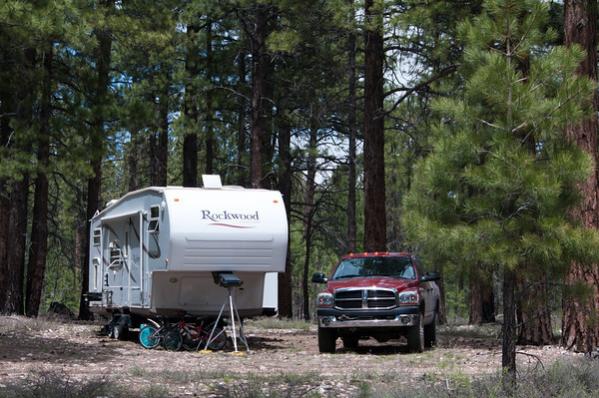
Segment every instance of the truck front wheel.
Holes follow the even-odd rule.
[[[408,330],[407,338],[408,346],[408,351],[413,352],[420,353],[424,351],[424,345],[425,341],[424,334],[424,328],[422,314],[418,319],[417,323]]]
[[[322,328],[318,327],[318,344],[320,353],[335,353],[337,335],[335,329]]]

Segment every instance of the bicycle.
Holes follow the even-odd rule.
[[[162,326],[158,327],[152,324],[142,324],[140,328],[139,336],[138,340],[142,346],[147,349],[153,349],[161,345],[168,351],[177,351],[181,348],[183,341],[181,334],[175,324],[169,323],[164,323]]]
[[[142,346],[147,349],[153,349],[161,345],[168,351],[177,351],[183,348],[190,351],[197,350],[205,346],[212,331],[214,329],[212,340],[208,347],[210,350],[222,350],[225,346],[227,342],[227,336],[225,330],[220,326],[214,327],[214,321],[209,323],[202,319],[199,323],[189,322],[183,319],[175,323],[164,322],[162,326],[157,327],[152,324],[142,324],[140,328],[139,337],[139,341]]]
[[[182,338],[182,344],[183,348],[189,351],[196,351],[206,344],[213,328],[215,329],[213,336],[208,348],[212,350],[222,350],[225,346],[227,342],[227,337],[224,329],[218,325],[214,328],[215,324],[214,321],[210,322],[206,322],[206,320],[202,320],[198,323],[190,322],[186,322],[184,319],[178,322],[177,327],[179,328]]]

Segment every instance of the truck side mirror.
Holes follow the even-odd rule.
[[[312,282],[315,283],[320,283],[322,284],[327,283],[328,279],[323,272],[317,272],[313,274],[312,278]]]
[[[426,274],[421,276],[420,279],[421,282],[437,281],[441,279],[440,274],[437,272],[427,272]]]

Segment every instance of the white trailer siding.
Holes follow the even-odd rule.
[[[264,306],[273,307],[272,292],[276,292],[276,272],[284,270],[287,242],[287,222],[283,201],[279,192],[274,191],[232,188],[212,189],[171,187],[152,187],[130,193],[110,205],[91,219],[89,292],[102,293],[102,302],[91,303],[92,309],[99,311],[109,311],[127,307],[133,312],[167,314],[185,312],[197,315],[212,315],[224,299],[224,290],[212,281],[212,271],[232,271],[242,278],[243,286],[239,289],[237,302],[242,316],[259,314]],[[266,276],[268,272],[274,273],[275,278]]]
[[[261,271],[280,272],[284,270],[287,240],[287,223],[281,223],[286,217],[284,204],[279,192],[263,190],[228,190],[208,189],[200,191],[183,189],[169,189],[165,194],[170,217],[172,236],[171,256],[169,260],[169,270],[240,271]]]

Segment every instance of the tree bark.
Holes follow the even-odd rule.
[[[197,89],[194,81],[199,73],[200,60],[197,54],[197,49],[195,43],[199,29],[197,25],[189,24],[187,28],[187,38],[188,40],[185,66],[187,83],[185,87],[185,92],[184,109],[186,134],[184,134],[183,149],[183,186],[188,187],[197,187],[198,146],[197,141],[197,133],[199,117],[197,93]]]
[[[439,296],[440,294],[439,307],[438,320],[440,325],[444,325],[447,324],[447,315],[446,294],[446,290],[445,285],[443,268],[439,268],[438,271],[440,275],[441,279],[436,282],[439,288]]]
[[[386,246],[385,176],[384,163],[384,68],[383,24],[382,9],[377,9],[374,0],[365,0],[365,77],[364,100],[364,216],[365,220],[364,233],[364,245],[366,251],[386,251]]]
[[[599,264],[588,266],[573,262],[565,279],[566,286],[581,284],[587,286],[591,293],[589,299],[585,299],[571,295],[565,295],[563,303],[562,332],[562,345],[569,349],[574,349],[578,351],[590,352],[599,345],[599,325],[597,321],[599,305]],[[584,227],[597,229],[599,225],[598,210],[598,180],[599,176],[597,168],[598,155],[597,150],[597,132],[598,124],[596,112],[599,108],[597,96],[595,94],[593,115],[579,124],[570,126],[566,130],[566,136],[589,155],[593,161],[593,174],[579,187],[582,199],[582,203],[571,213],[572,217],[580,222]],[[565,41],[566,46],[578,44],[588,53],[576,72],[580,75],[586,76],[597,82],[597,0],[566,0],[564,4],[564,19]]]
[[[473,269],[470,274],[470,291],[469,324],[480,325],[478,324],[495,322],[495,312],[493,288],[491,275],[482,275],[481,271],[477,269]]]
[[[515,289],[516,279],[515,272],[507,268],[505,268],[503,278],[503,314],[504,318],[502,328],[503,337],[502,340],[502,367],[506,373],[506,378],[508,385],[512,385],[512,380],[515,379],[516,367],[516,312]]]
[[[133,191],[140,188],[140,180],[139,171],[137,166],[140,158],[139,154],[140,136],[139,130],[135,127],[130,129],[130,140],[129,147],[126,154],[126,158],[128,173],[128,191]],[[151,132],[149,138],[150,160],[149,171],[150,169],[150,181],[152,181],[152,186],[154,180],[156,171],[155,162],[156,140],[154,132]]]
[[[308,151],[306,184],[304,200],[304,234],[305,254],[302,281],[303,303],[304,320],[310,320],[309,289],[309,284],[308,280],[310,260],[312,249],[313,221],[315,210],[314,197],[315,193],[316,159],[317,143],[318,123],[316,117],[316,109],[312,105],[312,111],[310,133]]]
[[[47,254],[48,228],[48,194],[49,186],[47,173],[49,164],[50,148],[50,137],[51,131],[50,127],[52,88],[52,74],[53,50],[52,43],[48,43],[48,47],[43,54],[43,78],[39,122],[37,157],[37,174],[36,174],[30,249],[27,269],[26,300],[25,308],[27,316],[37,316],[39,311],[42,296]]]
[[[155,181],[152,182],[152,185],[161,186],[168,186],[168,161],[169,139],[169,96],[170,76],[169,76],[159,99],[159,130],[156,149],[156,172]]]
[[[206,32],[206,71],[208,84],[209,86],[206,93],[205,145],[206,147],[206,166],[205,170],[206,174],[213,174],[214,170],[214,149],[213,114],[213,92],[212,88],[213,80],[213,64],[212,55],[213,51],[212,44],[212,22],[210,19],[207,23]]]
[[[526,283],[526,281],[522,281],[518,284],[519,288],[517,311],[519,329],[518,336],[518,344],[525,345],[535,345],[539,346],[553,344],[551,320],[551,313],[548,305],[547,282],[545,276],[539,275],[535,277],[532,283]]]
[[[9,243],[8,242],[10,234],[9,225],[10,195],[8,191],[9,185],[8,179],[4,178],[0,178],[0,313],[3,313],[3,305],[6,301],[6,296],[8,289],[8,276],[10,272],[7,261]],[[0,93],[0,140],[1,150],[5,151],[8,149],[13,131],[10,125],[11,118],[7,116],[14,112],[10,90],[6,90],[2,89]]]
[[[290,212],[292,183],[291,156],[290,150],[291,136],[291,126],[285,121],[281,123],[279,130],[279,160],[280,164],[279,169],[279,190],[282,194],[285,205],[287,220],[290,220]],[[285,267],[285,272],[278,274],[278,313],[279,317],[292,318],[292,266],[290,249],[288,244]],[[290,231],[288,231],[288,241],[290,241]]]
[[[238,55],[238,78],[239,80],[237,85],[238,97],[238,121],[237,152],[237,184],[241,186],[246,186],[247,182],[247,171],[245,162],[246,146],[246,99],[243,93],[245,92],[246,76],[246,71],[245,52],[241,50]]]
[[[347,220],[347,248],[348,252],[352,252],[356,251],[356,155],[356,138],[357,132],[356,111],[357,107],[356,102],[356,34],[353,26],[355,19],[355,12],[353,6],[354,0],[348,0],[351,8],[350,17],[350,29],[348,40],[348,62],[349,66],[348,87],[348,125],[349,137],[348,170]]]
[[[79,319],[90,319],[91,315],[85,297],[89,290],[89,268],[90,220],[101,206],[100,199],[102,175],[102,160],[104,156],[104,147],[105,133],[104,129],[105,115],[103,110],[108,100],[107,95],[110,82],[110,72],[112,41],[110,32],[106,30],[97,30],[96,34],[98,42],[98,46],[96,50],[96,84],[93,102],[94,108],[90,141],[90,150],[91,156],[90,163],[92,175],[87,182],[87,194],[86,217],[85,223],[86,227],[86,234],[82,242],[82,251],[85,255],[84,262],[81,267],[82,286],[79,313]],[[107,11],[114,6],[114,0],[110,0],[103,3]]]
[[[24,314],[23,290],[25,271],[25,258],[27,227],[29,187],[29,177],[28,173],[24,173],[21,180],[13,181],[11,190],[10,201],[8,231],[9,231],[8,240],[10,247],[8,251],[6,263],[8,271],[7,283],[4,303],[0,303],[0,313],[11,314]]]
[[[265,98],[268,65],[270,61],[266,47],[266,39],[268,35],[269,6],[264,4],[256,5],[254,30],[251,38],[252,68],[252,104],[251,151],[250,178],[252,187],[257,188],[261,187],[263,183],[263,150],[265,145],[267,126],[267,106]]]
[[[23,295],[24,291],[25,263],[28,211],[29,183],[29,172],[19,164],[16,170],[17,176],[5,180],[3,192],[6,230],[3,232],[5,256],[3,260],[5,272],[4,286],[0,286],[3,298],[0,302],[0,313],[9,314],[24,314],[24,302]],[[12,118],[16,119],[24,126],[32,127],[34,103],[37,92],[37,82],[34,80],[37,54],[35,48],[27,48],[23,51],[24,55],[24,78],[18,85],[11,88],[13,92],[8,92],[5,98],[7,107],[10,111],[8,115],[3,115],[2,132],[5,149],[10,157],[12,151],[24,153],[31,153],[31,143],[26,134],[15,134],[9,123]],[[19,99],[18,104],[11,96],[13,95]]]

